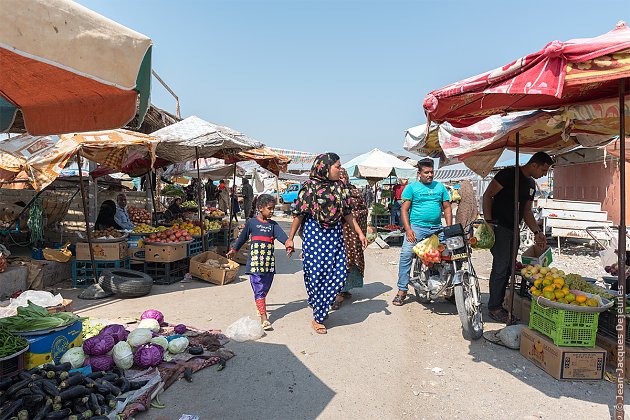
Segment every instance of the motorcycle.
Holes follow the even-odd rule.
[[[461,224],[444,227],[434,232],[435,235],[443,234],[444,239],[443,250],[440,255],[440,262],[430,263],[428,267],[416,254],[412,265],[412,273],[409,284],[414,288],[419,303],[428,303],[441,297],[455,302],[465,338],[474,340],[479,339],[483,333],[483,323],[481,309],[481,296],[478,278],[476,274],[471,260],[472,244],[475,240],[472,236],[473,223],[464,230]]]

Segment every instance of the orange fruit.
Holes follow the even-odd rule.
[[[587,301],[587,297],[583,295],[579,295],[575,297],[575,301],[581,304],[581,303],[585,303]]]

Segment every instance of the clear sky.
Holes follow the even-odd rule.
[[[630,20],[630,2],[598,0],[582,1],[547,0],[509,1],[377,1],[239,0],[221,1],[151,0],[78,0],[82,5],[154,39],[153,67],[180,97],[182,116],[194,115],[241,131],[271,146],[314,152],[335,151],[346,161],[375,147],[401,153],[405,129],[425,122],[421,103],[426,93],[450,83],[505,64],[521,56],[542,49],[549,41],[596,36],[613,29],[618,20]],[[174,113],[175,101],[153,78],[152,103]]]

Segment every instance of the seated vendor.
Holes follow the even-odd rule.
[[[109,228],[122,229],[120,225],[115,221],[116,205],[113,200],[105,200],[101,205],[95,224],[95,230],[105,230]]]
[[[169,206],[165,215],[169,220],[176,219],[182,215],[183,211],[180,206],[181,202],[181,198],[175,198]]]
[[[135,225],[131,222],[130,217],[127,210],[127,200],[126,195],[121,193],[117,198],[117,202],[115,218],[116,223],[122,227],[120,228],[127,230],[131,230],[135,228]]]

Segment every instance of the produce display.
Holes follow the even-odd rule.
[[[41,368],[35,368],[10,378],[4,377],[0,379],[0,389],[4,396],[4,403],[0,409],[3,418],[32,419],[72,419],[103,418],[117,405],[117,397],[125,392],[142,388],[147,381],[140,382],[130,381],[126,379],[123,372],[119,369],[96,371],[88,375],[78,372],[67,372],[72,369],[72,363],[66,362],[58,365],[45,365]]]
[[[177,219],[179,220],[174,223],[173,224],[172,229],[182,229],[186,231],[189,235],[200,235],[201,233],[201,227],[196,225],[195,223],[188,221],[184,221],[181,219]],[[199,222],[196,223],[199,224]]]
[[[185,210],[188,209],[193,209],[193,210],[198,208],[198,204],[194,201],[184,201],[180,206],[181,208]]]
[[[71,324],[80,319],[71,312],[64,312],[50,313],[43,307],[36,305],[29,301],[27,307],[17,307],[17,315],[0,318],[0,327],[4,327],[11,332],[28,332],[55,328]]]
[[[441,253],[444,249],[443,245],[439,243],[439,238],[435,235],[431,235],[431,236],[416,244],[413,248],[414,253],[427,265],[431,263],[439,263],[441,260]]]
[[[223,228],[224,226],[224,224],[222,222],[218,221],[210,221],[206,220],[206,222],[205,229],[209,231],[212,230],[219,230]]]
[[[149,233],[160,232],[166,230],[167,228],[163,226],[155,227],[148,225],[143,223],[143,224],[136,225],[134,229],[133,228],[133,233]]]
[[[83,341],[98,334],[106,325],[100,321],[87,318],[83,321],[82,328],[82,335]]]
[[[4,327],[0,327],[0,358],[4,358],[12,355],[24,349],[28,344],[27,340],[21,337],[13,335],[8,329]]]
[[[189,232],[185,229],[175,229],[171,228],[161,232],[151,234],[150,236],[146,238],[146,242],[165,243],[175,243],[189,241],[193,239]]]
[[[212,217],[224,217],[225,215],[225,213],[219,209],[215,207],[207,207],[207,208],[205,212],[207,216]]]
[[[384,226],[383,229],[391,231],[395,231],[397,230],[402,231],[403,229],[402,227],[395,224],[391,224]]]
[[[96,230],[92,232],[92,237],[96,239],[107,239],[120,238],[124,235],[123,234],[111,226],[110,228],[103,230]]]
[[[534,280],[530,290],[531,296],[541,296],[552,301],[571,305],[596,307],[600,306],[600,301],[596,298],[587,296],[585,293],[591,293],[579,288],[586,288],[585,284],[591,286],[586,282],[578,274],[570,274],[566,277],[564,272],[555,268],[536,266],[529,265],[521,269],[521,276]]]
[[[127,207],[128,213],[132,222],[137,223],[143,223],[150,224],[152,220],[152,215],[148,210],[134,207]]]
[[[184,197],[187,195],[186,194],[181,186],[173,184],[165,186],[161,191],[160,190],[161,195],[169,197]]]
[[[594,285],[584,280],[581,275],[577,274],[569,274],[565,276],[565,284],[568,285],[571,290],[577,290],[588,293],[598,295],[603,298],[608,299],[614,298],[614,296],[605,289],[599,286]]]

